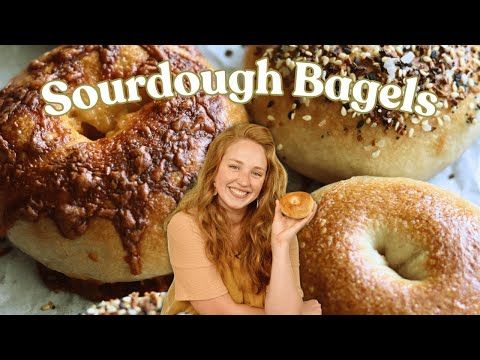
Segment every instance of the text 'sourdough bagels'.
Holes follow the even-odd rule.
[[[247,121],[245,109],[221,96],[206,96],[200,93],[190,97],[175,97],[167,100],[153,101],[145,95],[140,103],[110,106],[99,104],[89,110],[72,110],[64,116],[56,117],[47,116],[43,110],[44,104],[39,95],[42,85],[53,79],[64,80],[71,89],[83,83],[93,85],[105,80],[155,73],[159,62],[169,60],[173,73],[210,69],[208,63],[195,48],[188,46],[73,46],[59,47],[31,62],[26,71],[15,78],[0,93],[0,237],[7,235],[13,244],[49,268],[78,279],[90,279],[102,282],[121,282],[145,279],[171,273],[166,242],[163,233],[163,220],[175,207],[182,194],[195,179],[202,164],[208,146],[215,136],[233,124]]]
[[[318,204],[318,212],[307,227],[298,234],[300,254],[300,270],[305,299],[318,298],[325,314],[480,314],[480,211],[478,207],[452,193],[421,181],[403,178],[356,177],[326,186],[311,194]]]
[[[311,195],[308,193],[299,191],[285,194],[279,201],[280,205],[281,212],[286,216],[295,219],[302,219],[308,216],[311,212],[314,206],[315,202]]]
[[[358,175],[395,176],[426,180],[457,159],[461,154],[480,134],[480,124],[475,117],[479,106],[475,98],[479,90],[479,75],[480,63],[478,46],[376,46],[280,45],[276,46],[250,46],[247,51],[245,67],[254,69],[256,60],[266,56],[269,60],[269,67],[280,72],[283,78],[284,96],[256,96],[247,107],[254,121],[269,127],[275,139],[280,158],[295,170],[306,176],[324,183],[328,183]],[[387,110],[377,104],[370,113],[364,115],[355,113],[346,103],[331,101],[323,95],[315,98],[293,97],[294,61],[315,62],[322,66],[326,78],[333,75],[341,75],[356,80],[366,78],[384,84],[390,83],[403,87],[406,78],[418,76],[418,91],[430,91],[438,96],[437,111],[433,117],[425,118],[397,110]]]

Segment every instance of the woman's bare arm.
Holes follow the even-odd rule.
[[[281,246],[277,246],[273,254],[271,275],[269,289],[265,302],[265,310],[267,314],[300,314],[301,312],[303,302],[297,290],[296,279],[295,281],[290,257],[288,243],[286,243]]]
[[[243,304],[238,304],[234,302],[229,293],[212,299],[204,300],[191,300],[190,302],[196,311],[201,315],[205,314],[214,315],[264,315],[265,313],[264,309],[250,306]]]
[[[290,258],[289,247],[292,241],[295,241],[297,233],[312,219],[316,212],[317,208],[316,203],[309,216],[301,220],[296,220],[283,216],[281,212],[278,200],[276,200],[275,216],[272,225],[271,241],[272,245],[272,266],[270,282],[265,302],[265,310],[267,314],[301,314],[304,304],[298,291],[296,281],[292,267],[292,261]]]

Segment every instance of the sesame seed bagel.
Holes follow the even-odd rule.
[[[475,117],[479,106],[477,95],[480,89],[479,85],[480,63],[478,46],[381,46],[280,45],[276,46],[249,46],[244,63],[247,68],[255,68],[255,61],[262,57],[268,57],[270,68],[281,72],[284,83],[284,96],[256,96],[247,108],[254,121],[268,127],[271,131],[277,145],[279,157],[292,168],[302,174],[323,183],[328,183],[360,175],[403,177],[427,180],[457,159],[463,152],[480,134],[480,124]],[[395,84],[403,88],[406,77],[419,76],[418,91],[431,91],[438,96],[437,111],[433,117],[423,118],[417,115],[395,110],[387,110],[377,104],[369,114],[356,113],[345,103],[330,100],[323,95],[315,98],[292,97],[294,73],[294,60],[315,62],[322,66],[326,78],[333,75],[350,76],[354,81],[365,77],[383,84]]]
[[[299,191],[285,194],[279,201],[282,214],[288,217],[295,219],[302,219],[308,216],[311,212],[313,208],[315,203],[313,199],[309,193]]]
[[[43,111],[45,104],[39,94],[41,87],[47,82],[58,78],[68,84],[68,94],[80,84],[95,85],[102,81],[158,73],[157,63],[168,60],[173,74],[185,71],[199,72],[211,67],[194,47],[153,45],[145,46],[78,46],[61,46],[31,62],[27,69],[0,91],[0,237],[7,235],[13,244],[47,267],[75,279],[92,280],[105,283],[130,282],[172,273],[162,223],[195,179],[204,159],[208,145],[220,132],[234,124],[247,121],[245,109],[222,96],[206,96],[203,92],[190,97],[176,97],[154,101],[140,88],[142,100],[137,103],[108,106],[100,102],[89,110],[73,109],[61,117],[49,116]]]
[[[325,186],[311,194],[318,204],[317,214],[308,226],[298,234],[300,253],[300,274],[306,299],[315,298],[321,303],[324,314],[480,314],[480,209],[457,195],[425,182],[403,178],[356,177]]]

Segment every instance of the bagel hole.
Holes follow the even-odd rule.
[[[145,100],[139,102],[130,104],[119,104],[108,106],[104,104],[98,104],[91,109],[85,110],[72,109],[68,114],[68,118],[72,127],[80,134],[89,140],[93,141],[114,136],[129,126],[135,118],[131,116],[141,110],[146,103]]]
[[[94,126],[86,122],[82,122],[81,124],[81,128],[79,132],[90,140],[94,141],[103,138],[105,138],[105,133],[104,133],[100,131]]]
[[[428,258],[428,252],[418,245],[418,241],[414,241],[409,233],[397,230],[392,230],[381,228],[373,231],[366,232],[359,238],[360,250],[364,259],[371,265],[393,274],[399,278],[415,281],[424,280],[429,276],[425,265]]]

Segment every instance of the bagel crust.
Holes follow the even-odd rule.
[[[302,219],[308,216],[311,212],[314,206],[314,201],[310,194],[305,192],[298,191],[285,194],[280,200],[280,205],[282,213],[286,216],[295,219]]]
[[[311,223],[298,235],[300,252],[300,265],[302,284],[306,299],[316,298],[321,303],[324,314],[480,314],[480,209],[469,202],[447,191],[430,184],[415,180],[402,178],[356,177],[318,189],[312,195],[318,204],[318,211]]]
[[[413,48],[387,45],[377,46],[278,45],[274,46],[249,46],[245,60],[245,68],[254,69],[256,60],[262,57],[269,58],[269,67],[280,72],[284,81],[284,96],[256,96],[247,107],[253,121],[268,127],[271,131],[277,145],[279,157],[288,165],[299,173],[323,183],[329,183],[361,175],[399,177],[427,180],[460,157],[463,152],[480,134],[480,124],[477,120],[480,65],[479,46],[417,46]],[[292,96],[294,73],[293,61],[310,61],[321,65],[325,73],[325,78],[335,75],[350,77],[353,81],[366,78],[385,84],[393,84],[403,87],[406,78],[417,76],[419,91],[430,91],[438,96],[437,111],[433,117],[426,118],[398,110],[388,110],[378,105],[368,114],[356,113],[345,103],[330,100],[324,96],[309,98]]]
[[[184,71],[198,72],[211,67],[195,48],[188,46],[138,45],[118,46],[60,46],[33,61],[26,70],[0,91],[0,237],[7,235],[12,243],[47,267],[74,278],[104,282],[126,282],[150,278],[171,273],[167,247],[162,228],[166,216],[172,211],[183,194],[194,181],[201,166],[208,146],[216,135],[234,124],[247,121],[245,109],[222,96],[208,96],[204,94],[153,101],[140,90],[142,100],[136,104],[97,105],[88,110],[74,109],[60,117],[49,117],[43,110],[45,103],[40,97],[40,89],[46,82],[57,79],[68,83],[68,93],[81,84],[95,85],[101,81],[152,74],[158,71],[157,63],[168,60],[174,75]]]

